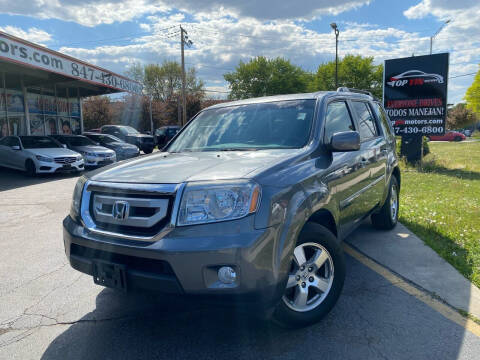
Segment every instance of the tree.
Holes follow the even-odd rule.
[[[375,97],[382,98],[383,74],[383,65],[374,65],[373,61],[374,57],[366,57],[350,55],[346,55],[343,59],[339,59],[338,66],[338,82],[339,86],[343,86],[351,88],[362,89],[370,91]],[[322,91],[335,90],[335,60],[328,62],[320,65],[309,87],[310,91]]]
[[[154,64],[149,64],[144,67],[144,89],[145,93],[150,94],[157,100],[169,101],[180,96],[182,84],[182,72],[180,64],[174,61],[165,61],[162,65]],[[195,68],[189,68],[186,72],[186,90],[187,94],[203,98],[204,94],[204,85],[203,81],[197,78]]]
[[[141,83],[143,84],[144,80],[144,66],[139,62],[133,62],[128,68],[126,72],[125,70],[125,75],[131,79]]]
[[[447,111],[449,112],[447,114],[446,124],[447,128],[452,129],[459,129],[467,127],[476,123],[477,121],[477,117],[475,113],[467,107],[465,103],[459,103]]]
[[[91,97],[84,100],[82,110],[83,114],[84,128],[87,129],[98,128],[106,124],[111,124],[113,116],[110,98],[106,96],[97,96],[95,97]]]
[[[242,99],[252,97],[281,94],[296,93],[306,92],[309,81],[309,74],[304,71],[299,67],[292,64],[288,60],[278,57],[274,59],[268,59],[260,55],[246,63],[240,61],[234,72],[224,74],[224,78],[229,84],[231,91],[229,97],[232,99]]]
[[[480,115],[480,70],[479,70],[476,75],[472,84],[467,90],[465,97],[465,98],[467,102],[467,108],[471,110],[478,115]]]

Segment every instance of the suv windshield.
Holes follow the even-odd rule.
[[[62,137],[58,138],[59,141],[67,144],[74,147],[77,146],[84,146],[97,145],[92,140],[86,137],[82,136],[71,136],[67,137]]]
[[[185,129],[169,147],[168,152],[201,151],[255,150],[264,149],[300,148],[306,145],[308,141],[314,112],[315,100],[292,100],[268,103],[250,104],[207,110],[199,114],[197,118]]]
[[[128,134],[139,134],[139,132],[134,128],[129,126],[125,126],[120,129],[122,129]]]
[[[120,139],[112,135],[93,135],[89,134],[88,137],[93,140],[93,141],[102,143],[107,144],[118,142],[123,142]]]
[[[21,136],[20,138],[23,146],[25,149],[46,148],[60,148],[61,146],[51,138],[44,136]]]

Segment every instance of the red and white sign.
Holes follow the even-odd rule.
[[[29,66],[60,74],[83,81],[89,82],[94,84],[108,87],[119,91],[123,91],[140,94],[142,90],[142,84],[125,77],[62,54],[12,36],[0,31],[0,59],[4,59]]]

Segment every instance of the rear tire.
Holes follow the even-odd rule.
[[[456,142],[462,141],[462,138],[460,136],[456,136],[454,139],[455,143]]]
[[[28,159],[25,164],[26,171],[27,175],[33,177],[37,175],[36,168],[36,167],[33,161],[29,159]]]
[[[153,152],[153,148],[146,148],[148,149],[143,149],[143,151],[145,154],[149,154]]]
[[[385,230],[389,230],[393,229],[396,225],[398,221],[399,203],[399,189],[398,182],[395,176],[392,175],[391,178],[388,195],[386,200],[379,213],[373,214],[371,216],[371,220],[374,227],[378,229]]]
[[[342,249],[336,238],[328,229],[321,225],[308,222],[300,233],[294,253],[284,295],[276,307],[272,316],[274,321],[281,326],[291,328],[305,327],[319,321],[331,310],[336,303],[341,293],[345,277],[345,263]],[[301,260],[302,254],[305,261]]]

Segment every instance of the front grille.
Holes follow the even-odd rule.
[[[165,195],[144,195],[128,193],[110,193],[94,191],[91,196],[90,212],[95,223],[98,229],[127,235],[148,236],[155,236],[170,221],[173,196]]]
[[[55,159],[54,157],[54,162],[60,164],[70,164],[75,162],[76,161],[76,157],[56,157]]]
[[[124,265],[129,269],[160,275],[174,275],[174,272],[168,262],[161,260],[131,256],[103,251],[82,246],[72,243],[70,249],[71,255],[74,255],[91,260],[102,260]]]

